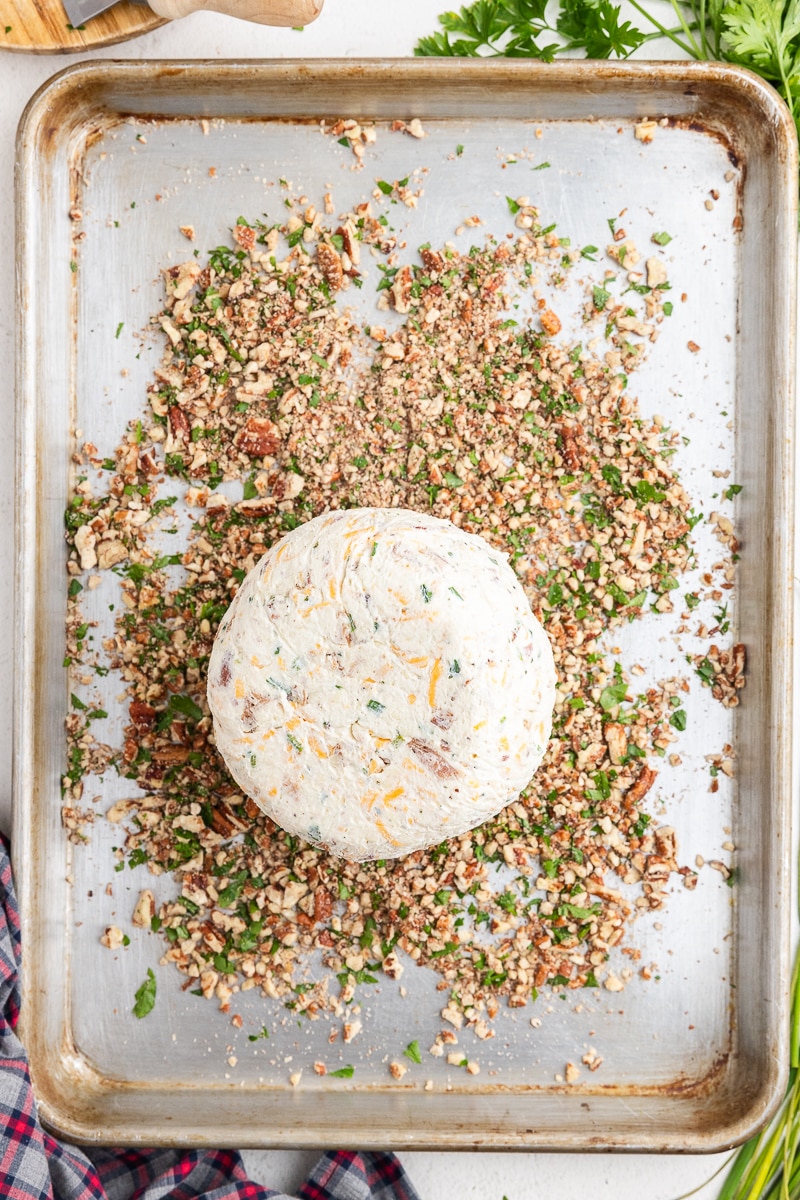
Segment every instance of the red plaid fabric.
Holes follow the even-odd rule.
[[[176,1150],[94,1150],[86,1153],[51,1137],[40,1126],[24,1049],[15,1032],[20,1005],[19,974],[21,963],[20,928],[7,845],[0,836],[0,1198],[12,1200],[250,1200],[293,1200],[248,1178],[238,1151]],[[397,1158],[391,1153],[326,1152],[294,1200],[420,1200]]]

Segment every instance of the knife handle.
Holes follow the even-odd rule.
[[[267,25],[297,27],[309,24],[317,18],[325,0],[149,0],[150,6],[155,13],[167,19],[176,19],[197,11],[214,11],[253,22]]]

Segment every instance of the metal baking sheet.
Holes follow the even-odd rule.
[[[82,1141],[287,1146],[716,1150],[744,1139],[769,1116],[784,1090],[787,1068],[791,662],[792,391],[797,161],[791,120],[773,91],[744,70],[708,65],[406,61],[78,64],[57,76],[33,98],[19,128],[17,173],[19,370],[14,852],[25,950],[23,1026],[42,1116],[50,1128]],[[645,412],[659,412],[691,438],[680,458],[680,472],[701,511],[713,510],[717,468],[745,486],[735,504],[742,545],[734,622],[750,659],[743,705],[727,711],[694,687],[678,767],[661,772],[657,811],[678,830],[682,862],[717,857],[724,841],[736,843],[740,880],[734,889],[707,868],[695,894],[675,887],[665,911],[637,922],[630,942],[658,964],[658,979],[633,981],[620,997],[601,991],[543,1001],[544,1021],[533,1030],[529,1009],[501,1013],[496,1039],[480,1047],[481,1074],[473,1079],[440,1060],[393,1083],[385,1062],[414,1037],[427,1047],[439,1026],[435,975],[406,970],[407,997],[390,981],[365,992],[361,1046],[353,1044],[354,1080],[319,1079],[307,1068],[327,1047],[328,1022],[284,1023],[254,991],[239,999],[245,1028],[181,991],[178,972],[158,968],[159,1004],[146,1022],[130,1016],[133,993],[161,952],[157,938],[143,934],[117,957],[100,947],[99,935],[116,913],[124,926],[147,869],[113,873],[114,828],[98,819],[88,846],[70,847],[59,825],[68,690],[63,668],[65,603],[63,519],[76,428],[108,453],[127,420],[143,412],[146,385],[161,353],[157,338],[115,337],[115,328],[141,332],[160,305],[159,268],[186,255],[177,227],[193,223],[201,250],[222,242],[239,214],[274,210],[280,175],[317,201],[333,181],[339,210],[369,195],[376,177],[399,178],[418,165],[429,167],[418,211],[402,215],[411,245],[445,240],[466,216],[479,212],[490,231],[509,226],[504,194],[526,193],[575,245],[606,245],[608,217],[626,209],[625,225],[645,242],[653,228],[668,230],[676,314],[632,384]],[[319,119],[423,119],[426,139],[379,135],[362,173],[348,151],[319,133]],[[674,640],[643,620],[628,627],[623,656],[645,656],[663,676],[687,670]],[[737,752],[737,776],[711,795],[704,756],[730,741]],[[591,1044],[604,1057],[604,1068],[569,1088],[556,1077]],[[126,792],[110,773],[96,789],[102,811]],[[78,271],[71,270],[74,204],[84,213]],[[644,116],[661,122],[650,145],[635,139],[634,124]],[[699,526],[698,556],[719,555],[707,527]],[[247,1041],[268,1017],[274,1030],[269,1043]],[[301,1086],[289,1087],[288,1074],[305,1065]],[[464,144],[468,170],[452,151]]]

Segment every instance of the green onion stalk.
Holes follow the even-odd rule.
[[[732,1159],[730,1169],[717,1200],[800,1200],[800,1158],[798,1151],[800,1140],[800,954],[796,955],[792,976],[791,993],[790,1072],[787,1090],[778,1113],[767,1128],[744,1144]]]

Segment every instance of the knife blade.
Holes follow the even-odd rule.
[[[114,6],[119,0],[62,0],[70,23],[76,29]],[[147,7],[147,0],[130,0],[135,4]]]

